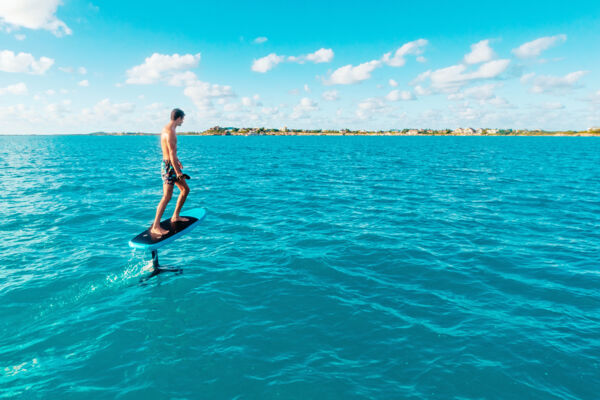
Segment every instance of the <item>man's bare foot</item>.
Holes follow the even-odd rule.
[[[151,235],[160,236],[167,234],[170,231],[160,228],[162,227],[154,228],[156,227],[151,227],[150,230]]]
[[[180,217],[171,217],[171,223],[176,222],[185,222],[189,220],[189,219],[184,217],[178,216]]]

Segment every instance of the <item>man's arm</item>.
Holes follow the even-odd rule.
[[[177,141],[175,133],[171,130],[167,137],[167,144],[169,152],[169,158],[177,176],[181,175],[180,165],[181,165],[177,156]]]

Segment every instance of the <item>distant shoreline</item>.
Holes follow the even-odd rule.
[[[471,134],[466,133],[442,132],[407,133],[401,132],[344,132],[346,133],[332,132],[302,131],[304,132],[275,132],[247,133],[197,132],[177,132],[178,136],[405,136],[409,137],[420,136],[456,136],[460,137],[471,136],[529,136],[552,137],[595,137],[600,136],[600,132],[578,131],[529,131],[525,132],[521,131],[516,131],[508,133],[487,133],[479,134],[475,133]],[[138,132],[134,133],[112,132],[95,132],[97,133],[80,134],[88,136],[157,136],[161,134],[153,133]]]
[[[275,132],[253,133],[232,133],[208,132],[178,132],[177,136],[312,136],[330,136],[334,137],[345,136],[355,136],[370,137],[391,136],[408,137],[429,136],[482,137],[486,136],[505,137],[511,136],[546,137],[600,137],[600,132],[596,131],[592,132],[586,131],[537,131],[502,133],[493,133],[477,134],[429,132],[424,133],[412,134],[400,132],[349,132],[345,133],[329,132],[303,131],[305,132]],[[0,136],[123,136],[127,137],[134,136],[159,136],[159,133],[136,132],[96,132],[92,133],[72,134],[0,134]]]

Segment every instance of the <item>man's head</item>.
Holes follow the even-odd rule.
[[[180,109],[176,108],[172,110],[171,115],[171,120],[175,122],[177,127],[182,125],[185,115],[185,113]]]

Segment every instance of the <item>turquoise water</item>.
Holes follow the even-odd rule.
[[[200,227],[160,251],[161,264],[184,268],[182,276],[163,274],[141,285],[150,256],[127,247],[128,240],[150,225],[161,194],[159,137],[0,137],[0,398],[45,399],[503,399],[597,399],[600,395],[600,199],[600,140],[594,138],[456,137],[180,137],[179,152],[192,189],[184,208],[205,207],[209,215]],[[175,196],[165,214],[173,211]]]

